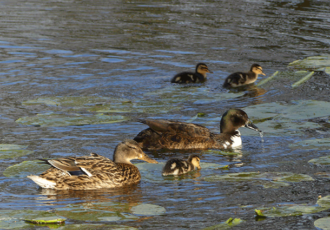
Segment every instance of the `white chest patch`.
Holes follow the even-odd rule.
[[[233,142],[231,146],[231,147],[235,147],[243,145],[242,144],[241,136],[239,131],[237,129],[238,133],[238,134],[234,136],[231,137],[231,139]]]

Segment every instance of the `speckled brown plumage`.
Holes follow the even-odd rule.
[[[131,140],[127,140],[117,145],[114,155],[114,162],[107,158],[94,153],[89,156],[77,157],[62,158],[50,160],[45,160],[45,162],[53,166],[39,176],[27,176],[43,188],[50,188],[60,190],[65,190],[69,189],[76,190],[84,190],[119,187],[139,182],[141,178],[140,172],[137,167],[130,163],[130,160],[135,159],[141,159],[153,163],[157,163],[156,161],[148,157],[141,149],[135,141]]]
[[[134,139],[138,142],[143,149],[153,150],[162,149],[207,149],[211,148],[216,149],[223,149],[230,148],[234,143],[235,138],[240,138],[240,134],[238,128],[246,126],[245,127],[258,131],[260,130],[250,122],[245,112],[238,109],[231,109],[224,114],[221,120],[221,133],[219,134],[211,133],[210,130],[200,125],[189,123],[165,120],[141,120],[142,123],[147,124],[149,128],[140,132]]]

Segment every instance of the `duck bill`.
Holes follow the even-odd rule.
[[[199,166],[195,167],[199,170],[201,169],[201,166]]]
[[[149,163],[152,163],[157,164],[159,163],[155,160],[151,158],[147,155],[144,153],[140,159],[141,160],[145,161]]]
[[[247,123],[246,123],[245,127],[253,130],[259,132],[263,132],[261,130],[250,121]]]
[[[209,74],[210,73],[214,73],[212,71],[208,69]]]
[[[266,74],[262,72],[260,73],[265,76],[266,76]]]

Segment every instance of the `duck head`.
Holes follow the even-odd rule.
[[[190,156],[189,154],[188,162],[189,162],[195,167],[193,168],[201,169],[200,162],[200,157],[198,155],[192,154]]]
[[[253,64],[250,69],[250,72],[252,72],[256,74],[257,75],[261,74],[265,76],[267,74],[263,73],[262,68],[259,64]]]
[[[195,71],[200,74],[201,74],[205,77],[206,77],[206,73],[213,73],[213,72],[209,70],[206,64],[202,63],[198,63],[196,66],[196,70]]]
[[[245,127],[251,129],[255,131],[262,132],[262,131],[250,121],[247,115],[243,110],[237,109],[231,109],[227,111],[223,114],[223,115],[220,122],[220,132],[223,133],[234,133],[241,127]]]
[[[130,161],[134,159],[137,159],[145,161],[149,163],[158,163],[156,160],[152,159],[146,154],[144,153],[137,142],[129,139],[122,142],[117,145],[114,153],[113,160],[116,163],[121,163],[132,164]]]

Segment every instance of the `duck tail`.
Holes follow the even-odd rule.
[[[43,188],[47,188],[54,189],[56,185],[56,183],[52,181],[45,179],[39,176],[33,175],[28,176],[26,177],[32,180],[38,185]]]

